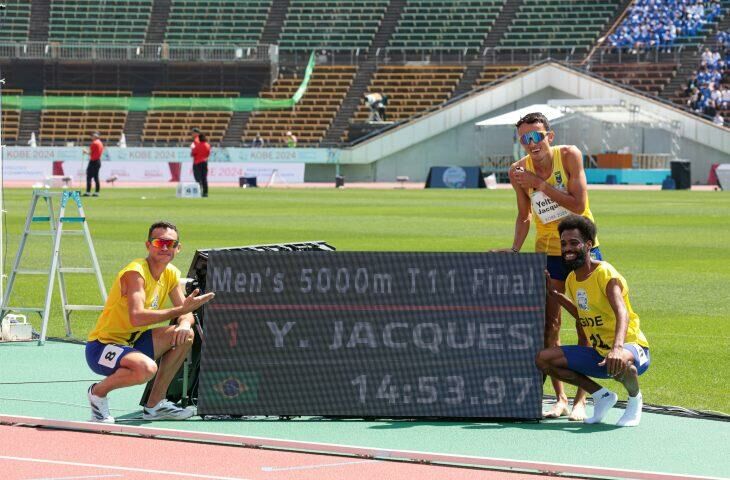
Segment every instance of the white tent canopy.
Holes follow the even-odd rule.
[[[552,122],[557,119],[565,115],[565,113],[556,107],[545,104],[537,104],[526,107],[494,117],[476,123],[476,127],[482,127],[504,125],[509,125],[514,126],[517,122],[517,121],[528,113],[539,112],[546,116],[548,121]]]
[[[659,128],[670,129],[669,122],[653,114],[641,110],[635,105],[627,106],[622,102],[610,99],[574,100],[559,99],[561,100],[548,100],[548,104],[536,104],[525,107],[475,123],[475,127],[514,126],[520,118],[529,113],[539,112],[545,115],[552,125],[568,120],[575,114],[581,114],[602,122],[617,124],[642,123],[647,123]]]

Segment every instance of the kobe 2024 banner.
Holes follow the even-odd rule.
[[[209,256],[206,285],[217,297],[205,307],[205,340],[202,347],[198,411],[202,415],[272,415],[276,416],[509,418],[540,419],[543,377],[533,362],[543,343],[545,291],[544,254],[342,252],[256,252],[212,250]]]

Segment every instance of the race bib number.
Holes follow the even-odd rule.
[[[639,345],[635,345],[638,357],[636,360],[638,366],[643,366],[648,360],[645,350]]]
[[[112,345],[110,344],[105,347],[98,361],[99,365],[109,368],[115,368],[122,353],[123,353],[124,349],[116,345]]]
[[[547,224],[561,219],[571,214],[570,211],[560,205],[542,192],[535,190],[531,195],[532,210],[540,219],[543,224]]]

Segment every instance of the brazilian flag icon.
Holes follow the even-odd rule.
[[[258,395],[258,389],[260,374],[257,372],[215,372],[212,379],[213,389],[218,395],[216,396],[221,400],[239,403],[253,403],[257,401]]]

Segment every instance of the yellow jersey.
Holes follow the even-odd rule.
[[[139,258],[134,260],[121,270],[116,277],[102,312],[94,328],[88,336],[88,341],[97,340],[105,344],[113,344],[131,346],[141,333],[154,327],[154,325],[140,326],[133,326],[130,322],[127,299],[121,292],[121,277],[126,273],[132,271],[138,272],[144,280],[145,300],[144,305],[145,309],[157,310],[161,308],[169,294],[178,285],[181,271],[169,263],[158,280],[154,279],[151,273],[146,259]]]
[[[562,219],[573,213],[553,200],[544,193],[534,189],[529,189],[528,194],[531,203],[532,215],[536,225],[536,238],[535,251],[552,256],[560,256],[561,252],[558,225]],[[567,192],[568,175],[565,170],[562,161],[561,146],[551,146],[552,155],[553,173],[545,180],[548,184],[559,190]],[[528,155],[523,158],[526,172],[536,173],[532,158]],[[593,216],[590,210],[588,199],[586,199],[586,206],[581,215],[593,220]],[[597,237],[594,247],[599,245]]]
[[[629,298],[629,289],[625,279],[614,267],[603,260],[585,281],[578,281],[574,271],[570,272],[565,282],[566,294],[578,309],[579,325],[592,345],[602,356],[606,356],[612,347],[615,338],[616,316],[605,293],[608,282],[612,279],[617,279],[622,289],[622,296],[628,312],[628,325],[624,343],[633,343],[648,348],[648,341],[640,329],[640,321],[638,315],[633,311]]]

